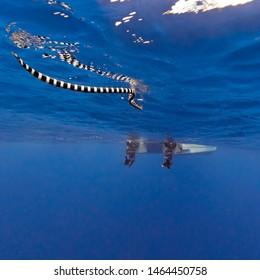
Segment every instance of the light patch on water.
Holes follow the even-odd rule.
[[[204,12],[215,9],[219,9],[224,8],[229,6],[233,6],[242,5],[251,2],[255,1],[253,0],[179,0],[170,8],[172,9],[167,11],[163,14],[178,14],[189,13],[194,12],[192,13]]]
[[[60,1],[52,0],[47,1],[47,4],[52,5],[53,5],[57,6],[63,9],[72,13],[73,14],[75,13],[70,5],[64,2]]]
[[[53,13],[54,16],[60,16],[66,19],[67,19],[71,16],[75,15],[77,13],[72,9],[71,5],[61,1],[55,0],[46,0],[46,2],[49,6],[50,5],[54,6],[56,11],[54,12]],[[81,16],[82,17],[79,17],[81,21],[85,22],[86,20],[86,18]],[[90,22],[93,23],[95,22]]]
[[[131,22],[129,21],[132,20],[136,14],[136,12],[134,11],[132,12],[131,12],[126,16],[125,16],[119,21],[115,22],[115,26],[117,26],[123,23]]]
[[[127,16],[122,19],[125,23],[126,20],[130,20],[133,16]]]
[[[132,11],[127,15],[125,16],[121,19],[115,22],[114,24],[116,27],[122,25],[122,24],[126,24],[133,20],[138,21],[136,22],[141,22],[143,19],[139,17],[138,19],[137,14],[137,12],[136,11]],[[140,35],[138,38],[137,34],[133,33],[132,32],[131,36],[134,37],[134,41],[132,42],[136,43],[149,44],[153,42],[153,40],[147,40],[143,38]],[[130,29],[127,29],[126,31],[127,33],[131,33]],[[116,0],[113,1],[116,2]]]
[[[147,44],[153,43],[153,40],[146,40],[142,37],[141,36],[137,37],[136,34],[132,34],[133,37],[135,37],[134,43],[138,43]]]
[[[64,13],[62,13],[58,11],[59,12],[54,12],[54,15],[60,15],[62,17],[67,18],[70,16]]]

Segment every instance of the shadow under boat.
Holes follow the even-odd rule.
[[[157,153],[162,153],[164,156],[164,162],[162,163],[162,167],[166,167],[168,169],[172,168],[173,160],[173,156],[184,155],[203,153],[208,153],[212,152],[216,150],[216,146],[210,146],[194,144],[180,143],[174,142],[173,138],[169,138],[164,141],[160,142],[154,142],[148,141],[142,138],[130,137],[126,142],[126,149],[125,162],[124,164],[130,167],[132,166],[136,159],[136,154]]]

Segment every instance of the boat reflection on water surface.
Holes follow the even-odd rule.
[[[171,138],[169,138],[164,141],[149,141],[142,138],[134,137],[129,137],[126,142],[126,151],[125,160],[124,164],[130,167],[132,166],[136,159],[136,154],[157,153],[162,153],[164,157],[163,162],[161,166],[166,168],[171,169],[173,162],[173,157],[179,155],[184,155],[202,153],[207,153],[215,151],[217,147],[211,146],[201,145],[195,144],[177,143]]]

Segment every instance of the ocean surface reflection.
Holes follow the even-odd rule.
[[[207,153],[215,151],[217,147],[194,144],[177,143],[171,138],[166,139],[163,141],[151,141],[140,138],[134,137],[130,137],[126,142],[126,148],[125,165],[132,166],[136,159],[136,154],[147,154],[159,153],[164,155],[164,161],[161,166],[170,169],[173,163],[173,157],[180,155],[184,155],[200,153]]]

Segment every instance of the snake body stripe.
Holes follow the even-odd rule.
[[[16,53],[12,53],[21,65],[32,75],[38,79],[44,82],[54,86],[70,90],[89,93],[108,94],[118,93],[121,94],[128,94],[128,101],[130,105],[140,110],[142,110],[142,106],[136,103],[134,99],[136,94],[134,88],[120,88],[114,87],[97,87],[74,84],[69,83],[59,80],[53,78],[39,72],[24,62]]]
[[[75,67],[82,69],[88,70],[89,71],[94,72],[102,76],[105,76],[110,78],[115,79],[119,81],[127,82],[129,83],[134,82],[134,79],[124,75],[120,74],[115,74],[110,72],[102,71],[98,69],[96,69],[92,66],[89,66],[84,64],[77,60],[75,56],[72,55],[72,54],[65,50],[63,50],[59,52],[59,55],[61,59],[67,61],[67,62]]]

